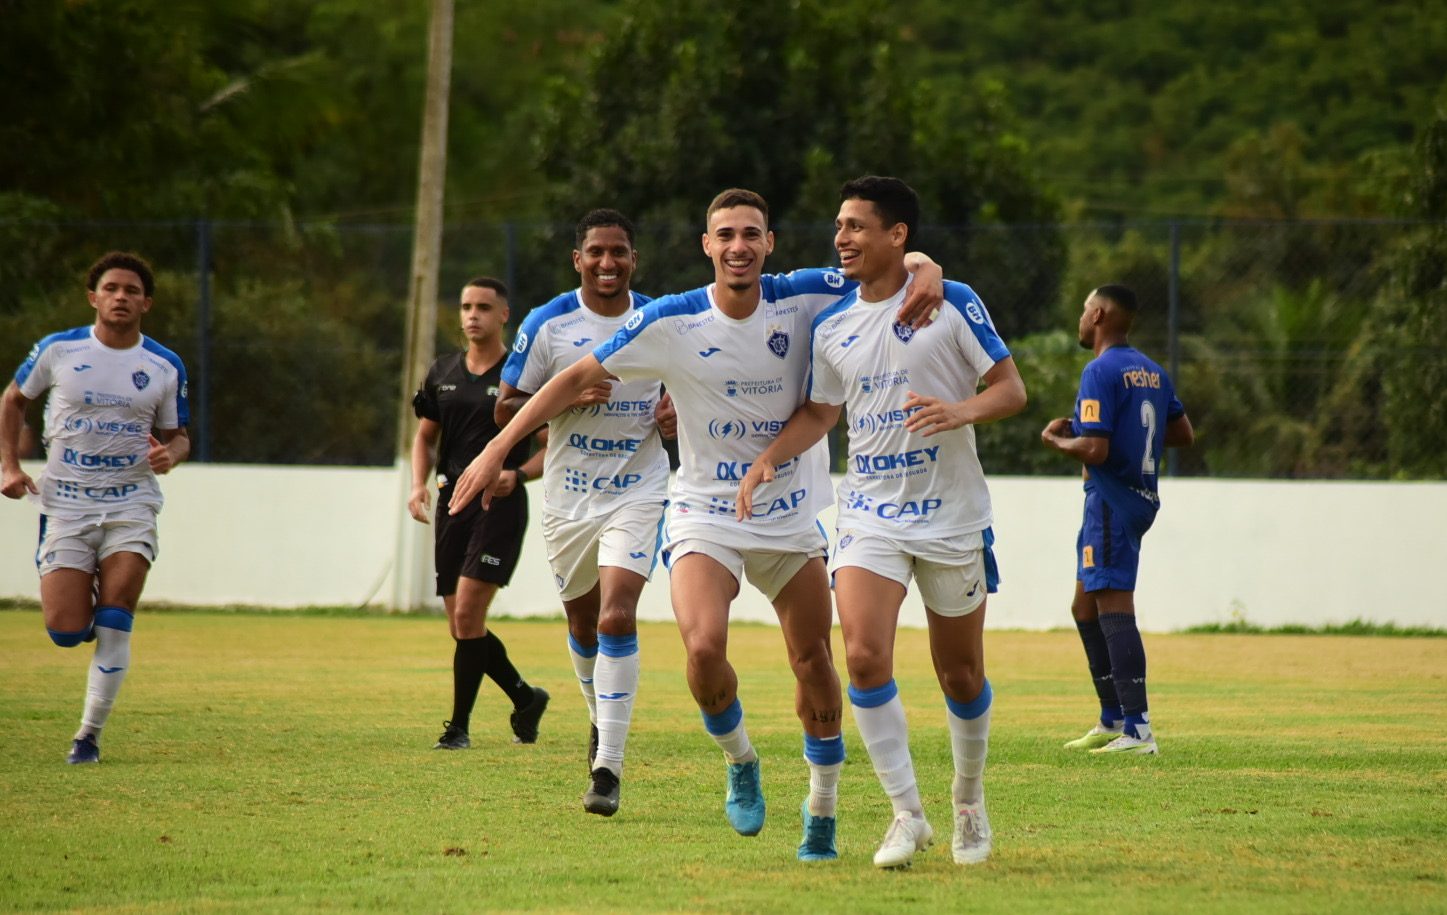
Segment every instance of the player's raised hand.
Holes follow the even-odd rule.
[[[413,487],[407,506],[410,515],[417,521],[424,524],[429,524],[430,494],[425,483]]]
[[[14,470],[5,472],[0,479],[0,494],[11,499],[19,499],[28,494],[38,494],[38,487],[31,477],[18,467]]]
[[[459,513],[480,495],[483,509],[489,508],[501,472],[504,453],[494,447],[498,440],[494,439],[468,466],[452,484],[453,488],[449,505],[449,515],[455,515]]]
[[[158,475],[164,475],[175,466],[175,461],[171,451],[166,444],[161,442],[152,434],[149,438],[148,462],[153,472]]]
[[[675,439],[677,434],[677,412],[670,394],[665,391],[655,407],[655,421],[661,436],[667,439]]]
[[[741,521],[747,520],[752,517],[752,494],[759,485],[774,481],[776,468],[774,464],[757,459],[741,479],[736,497],[736,518]]]
[[[920,254],[921,261],[917,263],[909,259],[917,256],[912,254],[907,257],[907,266],[913,267],[914,281],[909,286],[897,315],[898,322],[912,326],[917,329],[927,326],[937,318],[939,310],[944,301],[943,273],[939,265]]]
[[[911,411],[905,425],[910,432],[918,432],[927,437],[936,433],[960,428],[970,422],[963,402],[944,401],[935,397],[919,395],[909,390],[904,406],[905,411]]]

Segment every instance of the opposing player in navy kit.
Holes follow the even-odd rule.
[[[826,446],[821,444],[780,470],[778,482],[763,491],[753,514],[736,520],[733,493],[749,459],[775,435],[802,399],[807,363],[807,330],[814,315],[837,300],[852,285],[835,270],[804,270],[785,275],[761,275],[773,245],[766,202],[754,192],[736,189],[720,193],[709,206],[703,248],[714,264],[715,283],[684,294],[661,297],[633,315],[616,335],[543,386],[458,481],[459,492],[489,492],[499,483],[503,456],[527,431],[571,405],[584,391],[613,375],[625,381],[658,379],[669,389],[677,407],[681,462],[667,512],[664,558],[670,569],[674,611],[688,655],[687,678],[709,734],[723,750],[728,767],[726,815],[740,835],[757,835],[766,818],[758,757],[746,731],[737,678],[726,652],[729,607],[745,577],[770,599],[778,614],[796,684],[796,710],[803,726],[811,789],[803,805],[804,839],[797,852],[801,861],[835,858],[835,801],[844,748],[840,731],[842,702],[830,650],[831,615],[823,556],[827,541],[815,517],[829,497]],[[927,314],[940,302],[937,265],[921,256],[917,265],[931,274],[905,314]]]
[[[606,380],[582,393],[571,409],[552,419],[548,431],[553,453],[544,470],[544,534],[550,562],[568,620],[569,653],[592,722],[588,754],[590,783],[582,798],[585,811],[611,817],[618,809],[625,745],[638,686],[640,666],[636,618],[639,594],[651,575],[658,549],[670,470],[655,417],[662,396],[657,380],[626,382]],[[496,415],[501,427],[549,380],[612,335],[650,298],[632,291],[630,283],[637,261],[632,223],[615,209],[598,209],[586,214],[576,227],[573,260],[581,285],[532,310],[524,321],[504,369]]]
[[[439,493],[435,532],[436,593],[443,598],[455,647],[453,663],[454,708],[435,749],[468,749],[470,718],[483,675],[489,675],[514,705],[509,721],[517,743],[534,743],[537,738],[539,721],[550,699],[547,691],[526,683],[509,659],[504,644],[487,625],[487,611],[498,589],[508,585],[518,560],[527,523],[526,480],[541,474],[545,451],[528,456],[528,442],[522,441],[508,451],[499,496],[487,510],[476,499],[454,502],[453,485],[459,473],[498,432],[493,416],[506,350],[501,338],[508,315],[507,288],[498,279],[478,276],[462,288],[459,313],[467,349],[437,358],[412,403],[420,421],[411,454],[412,488],[407,507],[414,520],[427,524],[430,498],[428,480],[435,463]]]
[[[1139,307],[1133,290],[1121,285],[1104,285],[1087,295],[1078,328],[1080,345],[1096,355],[1083,371],[1073,417],[1054,418],[1041,433],[1043,444],[1084,464],[1085,513],[1077,541],[1077,579],[1072,609],[1102,709],[1099,722],[1083,736],[1064,744],[1069,749],[1086,749],[1098,754],[1156,754],[1159,750],[1149,720],[1146,686],[1146,659],[1135,616],[1134,595],[1141,542],[1159,510],[1158,469],[1166,447],[1189,446],[1195,440],[1192,425],[1164,369],[1128,344],[1128,334]]]
[[[974,426],[1017,414],[1026,404],[1026,391],[1015,364],[978,297],[967,285],[945,282],[945,305],[933,324],[920,330],[901,323],[895,314],[912,281],[904,266],[904,251],[918,229],[919,205],[915,192],[899,179],[869,176],[843,185],[835,241],[844,274],[861,285],[813,320],[809,398],[745,474],[737,498],[740,516],[755,508],[763,491],[803,449],[817,445],[848,409],[849,465],[838,495],[838,542],[830,563],[850,678],[848,693],[861,736],[895,813],[873,863],[882,868],[906,867],[933,840],[933,830],[925,817],[909,750],[905,713],[893,676],[893,648],[899,611],[911,578],[918,584],[925,606],[936,673],[943,693],[955,764],[953,853],[956,863],[978,863],[989,856],[992,838],[982,792],[992,694],[985,673],[982,635],[987,593],[996,590],[990,498],[976,452]]]
[[[82,720],[67,760],[71,765],[100,762],[99,739],[130,665],[130,643],[135,611],[151,565],[158,553],[156,519],[163,502],[157,479],[189,456],[186,374],[179,356],[140,332],[141,319],[152,308],[155,281],[149,264],[131,253],[111,252],[100,258],[87,273],[88,298],[96,313],[95,324],[46,336],[31,351],[0,399],[0,492],[15,500],[29,493],[41,506],[39,547],[36,554],[44,621],[52,641],[64,648],[95,641]],[[47,394],[44,429],[47,460],[38,480],[31,480],[18,463],[18,442],[26,404]]]

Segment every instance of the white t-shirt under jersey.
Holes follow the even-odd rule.
[[[653,415],[661,393],[658,380],[614,381],[608,403],[570,409],[549,423],[548,455],[543,472],[545,513],[572,521],[606,515],[621,506],[641,501],[663,502],[667,496],[669,465]],[[532,310],[524,320],[502,372],[502,379],[524,393],[534,394],[551,378],[613,336],[650,298],[632,293],[632,305],[622,316],[610,317],[597,314],[584,305],[576,289]]]
[[[945,282],[945,304],[932,324],[917,331],[895,320],[905,289],[883,302],[867,302],[852,293],[817,317],[812,331],[810,400],[846,406],[849,434],[848,469],[838,497],[838,528],[875,532],[899,540],[936,539],[983,530],[991,524],[990,498],[976,452],[974,428],[970,425],[926,437],[905,429],[907,392],[958,402],[975,394],[981,379],[995,364],[1010,355],[977,295],[965,284]]]
[[[152,429],[174,429],[189,423],[185,370],[176,354],[147,337],[128,349],[112,349],[95,338],[93,327],[86,326],[48,336],[37,343],[14,376],[22,395],[33,400],[47,395],[43,435],[48,457],[38,485],[44,513],[58,518],[77,519],[140,505],[159,512],[164,499],[148,461]]]
[[[675,478],[669,513],[671,527],[699,522],[783,537],[815,528],[817,515],[830,499],[826,443],[821,442],[778,471],[776,480],[755,492],[753,517],[741,523],[734,518],[737,484],[754,458],[772,441],[803,399],[808,360],[808,335],[812,319],[854,285],[835,270],[803,270],[788,274],[762,276],[762,298],[753,314],[739,321],[726,316],[714,303],[712,286],[659,298],[635,314],[613,338],[593,352],[607,370],[622,379],[660,379],[671,393],[679,416],[680,468]]]

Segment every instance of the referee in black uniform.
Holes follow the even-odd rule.
[[[436,593],[443,598],[455,647],[453,666],[454,694],[452,715],[435,749],[468,749],[470,717],[484,673],[492,678],[514,704],[510,721],[516,742],[535,743],[541,717],[549,701],[549,693],[526,683],[508,658],[503,642],[486,625],[487,610],[498,589],[508,584],[518,560],[527,521],[527,500],[523,483],[542,474],[545,449],[529,457],[526,439],[506,457],[502,484],[488,511],[477,501],[460,514],[448,515],[451,483],[499,431],[493,417],[506,350],[501,337],[509,315],[506,286],[495,278],[478,277],[465,284],[460,297],[460,322],[468,348],[436,359],[412,404],[420,421],[411,454],[412,488],[407,508],[415,520],[429,524],[429,473],[435,462],[439,491],[435,530]]]

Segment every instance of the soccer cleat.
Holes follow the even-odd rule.
[[[910,867],[916,852],[922,851],[932,844],[934,833],[932,828],[923,816],[917,816],[907,810],[896,815],[873,859],[875,867],[887,869]]]
[[[1105,745],[1091,750],[1091,754],[1106,755],[1157,755],[1159,751],[1153,735],[1142,738],[1126,734],[1122,734]]]
[[[952,848],[953,857],[956,864],[975,864],[984,862],[990,855],[992,848],[992,831],[983,801],[977,805],[961,805],[957,807],[955,814]]]
[[[741,836],[756,836],[763,828],[766,810],[760,779],[760,761],[756,759],[746,763],[732,763],[728,765],[728,791],[725,808],[729,823]]]
[[[596,724],[590,724],[590,735],[588,749],[588,766],[590,774],[593,771],[599,744],[599,733]]]
[[[1105,745],[1123,734],[1123,728],[1109,729],[1098,723],[1082,737],[1066,742],[1063,746],[1067,749],[1081,749],[1092,750]]]
[[[92,734],[87,734],[79,738],[74,739],[72,748],[67,757],[67,763],[72,765],[96,763],[100,762],[100,753],[96,737]]]
[[[620,779],[607,767],[598,767],[591,772],[591,785],[582,798],[585,811],[606,817],[612,816],[619,809]]]
[[[532,744],[536,742],[538,735],[538,724],[548,704],[550,697],[549,693],[540,687],[532,687],[533,696],[528,704],[513,711],[510,717],[510,724],[515,736],[514,743]]]
[[[801,806],[801,816],[803,827],[803,837],[798,849],[798,861],[820,861],[837,859],[838,855],[835,838],[836,828],[836,817],[813,816],[809,810],[809,804],[807,796]]]
[[[470,741],[467,731],[455,726],[451,721],[444,722],[445,730],[434,745],[433,749],[460,750],[470,748]]]

